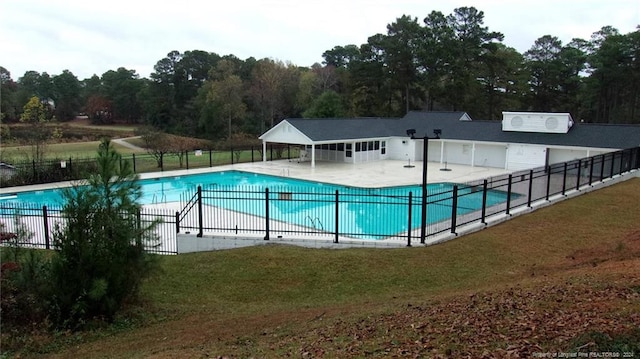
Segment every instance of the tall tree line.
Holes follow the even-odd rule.
[[[402,116],[410,110],[446,110],[465,111],[477,120],[500,120],[502,111],[540,111],[569,112],[576,120],[605,123],[640,123],[640,29],[624,35],[611,26],[602,27],[588,39],[575,39],[565,44],[553,35],[543,35],[523,54],[503,43],[503,34],[484,26],[484,13],[473,7],[460,7],[447,15],[435,10],[421,19],[404,14],[388,25],[386,33],[371,35],[365,44],[339,45],[323,52],[324,63],[305,67],[270,59],[240,59],[233,55],[224,55],[198,50],[184,52],[172,51],[157,62],[149,78],[141,78],[134,70],[119,68],[80,81],[69,69],[57,75],[28,71],[14,82],[6,68],[0,67],[2,118],[3,123],[18,122],[29,99],[36,95],[48,110],[48,119],[67,121],[82,113],[95,123],[128,123],[145,124],[164,131],[213,139],[227,138],[237,133],[260,134],[286,117],[365,117]]]

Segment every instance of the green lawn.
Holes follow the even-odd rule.
[[[182,156],[182,164],[179,156],[171,153],[165,154],[163,161],[163,171],[193,168],[202,168],[212,166],[223,165],[232,163],[232,153],[228,151],[212,151],[211,157],[208,150],[204,150],[200,156],[196,156],[193,150]],[[45,159],[89,159],[95,157],[100,141],[86,142],[56,144],[46,145]],[[122,155],[125,160],[133,161],[135,154],[135,169],[137,173],[154,172],[160,170],[156,159],[150,154],[145,151],[131,149],[112,141],[115,149]],[[28,161],[31,156],[31,146],[8,146],[1,149],[1,160],[10,163],[18,163]],[[233,162],[259,162],[262,158],[257,148],[253,152],[249,150],[234,153]],[[297,149],[292,148],[290,154],[293,159],[298,155]],[[127,142],[140,146],[140,141],[133,139]],[[286,149],[283,154],[284,158],[288,155]]]
[[[398,249],[313,249],[274,245],[213,252],[160,257],[162,270],[144,284],[142,305],[129,307],[129,317],[120,319],[113,328],[75,335],[68,333],[52,340],[36,338],[26,342],[23,357],[36,356],[33,350],[52,351],[60,358],[83,357],[106,358],[141,357],[365,357],[410,356],[399,352],[401,346],[416,348],[413,357],[430,357],[450,353],[482,355],[484,348],[506,348],[525,339],[530,343],[529,353],[547,348],[572,348],[569,341],[557,342],[543,335],[536,337],[531,332],[569,319],[586,310],[592,310],[580,320],[591,321],[567,328],[569,336],[605,332],[612,325],[600,318],[613,318],[623,328],[639,323],[640,289],[635,293],[627,288],[640,288],[640,206],[640,179],[633,179],[525,215],[491,228],[435,246]],[[492,326],[492,320],[513,326],[513,332]],[[454,336],[467,331],[474,340],[467,343]],[[535,316],[531,323],[519,321],[520,316]],[[433,317],[415,317],[428,310]],[[592,294],[601,289],[611,297]],[[590,309],[589,298],[598,306]],[[483,341],[490,334],[493,341]]]
[[[70,158],[91,158],[95,157],[97,152],[100,141],[91,141],[89,142],[79,142],[52,144],[46,145],[45,158],[49,159]],[[3,161],[9,162],[22,161],[31,157],[31,146],[4,146],[1,148]],[[132,153],[141,153],[141,151],[135,151],[115,143],[113,143],[115,149],[122,154],[126,156]]]

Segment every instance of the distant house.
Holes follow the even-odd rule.
[[[8,179],[14,176],[16,172],[17,171],[15,167],[6,163],[2,162],[0,162],[0,180],[3,180]]]
[[[502,168],[509,170],[519,170],[572,160],[633,147],[640,146],[640,125],[587,124],[574,122],[569,113],[507,112],[503,112],[503,121],[474,121],[464,112],[426,112],[414,111],[401,118],[357,118],[285,119],[259,137],[263,142],[265,161],[267,143],[274,143],[298,145],[302,146],[302,160],[310,160],[312,168],[319,161],[358,163],[390,159],[400,160],[423,161],[424,136],[434,137],[434,128],[442,131],[439,139],[430,139],[428,145],[428,161],[475,166]],[[415,129],[415,139],[411,139],[407,134],[408,129]]]

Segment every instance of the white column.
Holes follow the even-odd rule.
[[[267,160],[267,148],[266,141],[263,141],[262,145],[263,149],[262,154],[263,152],[263,162],[266,162]]]
[[[442,164],[445,160],[444,156],[445,144],[444,140],[440,140],[441,151],[440,156],[440,164]]]
[[[355,147],[356,149],[355,145],[356,146],[355,142],[350,143],[352,144],[352,163],[355,164],[356,164],[356,154]]]
[[[312,148],[311,155],[312,153],[311,162],[311,167],[314,168],[315,166],[315,144],[312,144]]]
[[[472,150],[471,148],[472,153],[471,160],[471,167],[474,167],[475,165],[475,156],[476,144],[474,141],[472,144]]]

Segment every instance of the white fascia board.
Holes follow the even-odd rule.
[[[306,145],[315,143],[311,139],[298,129],[286,120],[283,120],[275,126],[257,138],[263,141],[275,143],[300,144],[304,144]]]

